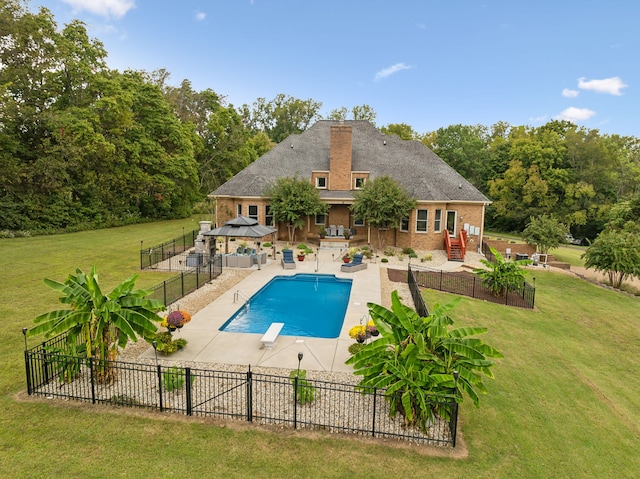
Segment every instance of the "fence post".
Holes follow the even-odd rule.
[[[163,403],[162,384],[161,365],[157,364],[158,389],[159,403],[159,407],[161,413],[163,410]]]
[[[457,427],[458,415],[458,403],[454,401],[450,421],[450,433],[452,437],[452,447],[455,448],[456,446]]]
[[[167,294],[166,281],[163,281],[163,302],[166,307],[167,305]]]
[[[89,360],[90,375],[91,393],[92,404],[95,404],[96,400],[95,399],[95,368],[94,363],[95,357],[90,357]]]
[[[198,263],[195,271],[196,275],[196,289],[198,289],[200,288],[199,277],[200,264],[198,260]]]
[[[247,420],[252,423],[253,420],[253,413],[252,415],[253,407],[252,382],[252,373],[249,365],[249,369],[247,373],[247,389],[246,393],[247,397]]]
[[[375,437],[376,419],[376,412],[377,392],[377,388],[374,387],[373,392],[374,396],[373,401],[373,409],[372,430],[372,437]]]
[[[32,389],[31,370],[31,366],[30,355],[27,349],[25,349],[24,354],[25,361],[26,375],[27,389],[28,395],[32,395]]]
[[[187,403],[186,408],[186,412],[188,416],[193,416],[192,405],[192,400],[191,377],[191,368],[187,367],[185,370],[186,392],[186,401]]]
[[[472,297],[475,298],[475,290],[477,277],[476,279],[475,275],[473,279],[472,292]]]
[[[180,276],[181,276],[181,297],[183,297],[185,296],[184,281],[184,272],[182,272]]]
[[[442,291],[442,286],[443,276],[443,272],[444,274],[443,270],[440,270],[440,281],[439,290]]]
[[[296,375],[294,379],[294,429],[297,429],[297,403],[298,383],[298,376]]]

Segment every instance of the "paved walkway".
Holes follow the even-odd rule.
[[[298,353],[303,352],[302,366],[308,370],[351,372],[353,368],[344,364],[349,357],[348,348],[354,341],[347,334],[351,327],[361,323],[362,318],[368,315],[367,301],[381,304],[380,264],[366,261],[368,268],[352,273],[341,273],[340,268],[342,263],[340,249],[321,249],[318,254],[309,254],[303,262],[296,261],[296,269],[283,270],[279,260],[270,261],[259,270],[254,266],[253,273],[194,315],[191,321],[176,334],[189,342],[187,347],[165,358],[167,360],[233,364],[294,369],[298,366]],[[354,279],[344,322],[338,338],[328,339],[280,335],[272,349],[263,349],[260,334],[223,332],[218,330],[243,304],[243,297],[250,297],[276,275],[292,275],[298,273],[334,274],[338,277]],[[452,269],[460,266],[460,262],[438,266],[443,269]],[[153,358],[155,352],[150,348],[141,357]]]

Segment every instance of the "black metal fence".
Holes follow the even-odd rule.
[[[197,267],[182,272],[178,275],[151,288],[152,292],[147,298],[161,300],[166,306],[198,289],[208,282],[218,277],[222,272],[222,259],[221,255],[215,255],[211,257],[208,255],[203,255],[202,259]]]
[[[524,281],[522,285],[515,290],[508,291],[504,296],[496,296],[483,284],[481,279],[475,275],[462,273],[451,273],[440,270],[436,270],[422,269],[418,270],[409,266],[408,281],[414,281],[419,287],[432,289],[467,296],[492,302],[504,304],[510,306],[525,308],[530,309],[534,308],[535,298],[535,287]]]
[[[25,352],[27,388],[29,394],[82,401],[94,404],[109,404],[183,413],[190,416],[206,416],[249,421],[286,427],[312,429],[410,441],[415,443],[455,447],[458,411],[458,406],[448,398],[432,398],[431,407],[435,412],[426,432],[410,427],[405,427],[401,417],[390,418],[388,397],[385,390],[372,388],[358,388],[356,384],[350,384],[255,373],[251,369],[235,372],[168,366],[151,362],[145,364],[116,361],[105,363],[96,360],[59,354],[64,339],[55,338]],[[105,373],[106,366],[113,380],[108,383],[100,382],[101,374]]]
[[[179,237],[161,244],[140,250],[140,269],[152,268],[172,271],[183,269],[177,262],[182,260],[171,261],[171,259],[186,252],[195,246],[195,241],[200,231],[196,229]],[[196,263],[189,266],[194,268]]]
[[[429,312],[423,297],[422,296],[418,282],[414,274],[410,264],[408,266],[408,273],[407,278],[408,284],[412,297],[415,309],[418,314],[422,317],[429,317]]]

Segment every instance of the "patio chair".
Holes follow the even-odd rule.
[[[344,227],[343,225],[339,225],[337,231],[337,236],[341,237],[344,236]]]
[[[330,225],[329,228],[328,236],[333,237],[335,237],[337,234],[337,230],[336,225]]]
[[[354,272],[362,270],[367,268],[367,264],[362,262],[363,260],[363,254],[357,253],[359,254],[355,254],[352,262],[343,264],[341,266],[341,272]]]
[[[281,263],[284,269],[295,269],[296,267],[295,261],[293,255],[293,250],[283,250],[282,252],[282,256]]]

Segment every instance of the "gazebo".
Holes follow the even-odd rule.
[[[267,235],[275,233],[277,231],[274,227],[259,224],[256,219],[241,215],[231,220],[225,222],[223,226],[211,230],[203,233],[203,236],[211,236],[215,237],[220,236],[225,237],[225,253],[228,253],[228,243],[230,237],[260,239]]]

